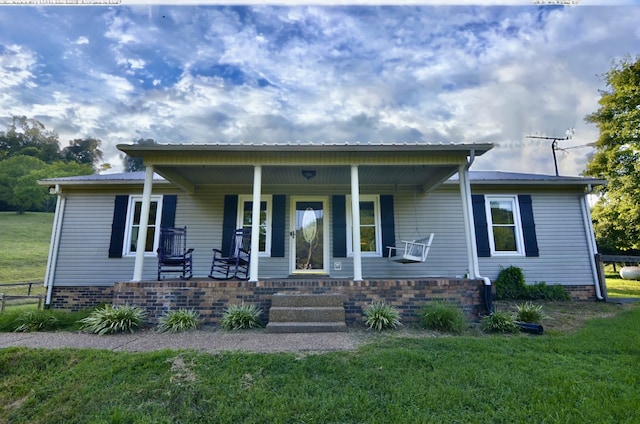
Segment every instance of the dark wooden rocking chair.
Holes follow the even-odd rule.
[[[158,280],[161,280],[161,275],[167,273],[179,273],[182,279],[190,279],[192,276],[192,253],[194,249],[186,249],[186,227],[180,228],[168,227],[170,228],[161,228],[159,247],[157,250],[158,258]]]
[[[245,280],[249,278],[250,247],[251,228],[245,229],[236,229],[228,252],[223,252],[219,249],[213,249],[214,254],[210,273],[209,277],[215,279],[224,280],[236,278]]]

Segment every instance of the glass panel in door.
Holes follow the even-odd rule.
[[[322,201],[297,201],[295,204],[295,228],[294,232],[295,244],[295,267],[294,272],[325,272],[324,247],[324,210]]]

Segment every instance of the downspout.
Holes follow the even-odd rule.
[[[45,303],[45,308],[49,308],[51,303],[52,293],[57,262],[61,233],[61,229],[66,203],[66,198],[62,192],[60,186],[56,184],[55,189],[57,196],[56,208],[54,218],[47,264],[44,281],[44,285],[47,289]]]
[[[467,255],[469,263],[469,278],[474,279],[481,279],[484,283],[484,298],[487,311],[493,312],[491,282],[489,278],[481,275],[479,269],[479,262],[476,247],[476,239],[474,226],[472,225],[473,217],[470,182],[468,176],[468,171],[475,159],[475,150],[470,150],[469,158],[465,164],[461,164],[459,168],[459,179],[462,203],[464,227],[467,241]]]
[[[591,259],[590,261],[597,300],[601,301],[605,300],[600,287],[598,272],[595,261],[595,256],[598,252],[595,236],[593,228],[589,204],[588,206],[587,196],[592,193],[593,189],[590,183],[587,189],[581,199],[581,209],[585,231],[586,233],[588,249]]]

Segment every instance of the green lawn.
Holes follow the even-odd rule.
[[[51,235],[53,217],[53,213],[26,213],[20,216],[14,212],[0,212],[0,283],[35,282],[41,283],[44,279]],[[27,287],[4,288],[1,292],[15,294],[26,294]],[[44,291],[41,284],[35,284],[33,294],[37,294]]]
[[[0,422],[15,423],[375,423],[640,423],[640,307],[629,307],[615,317],[591,320],[578,332],[552,335],[479,336],[403,338],[384,334],[357,351],[316,354],[264,354],[250,353],[200,354],[190,351],[163,351],[147,353],[121,353],[93,350],[46,350],[19,348],[0,349]]]
[[[619,274],[620,266],[617,267],[615,272],[612,265],[605,265],[605,273],[608,297],[613,298],[640,298],[640,281],[632,280],[625,280],[621,278]]]

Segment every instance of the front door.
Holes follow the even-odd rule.
[[[317,197],[292,198],[292,229],[290,233],[291,239],[291,274],[326,274],[328,269],[328,258],[329,254],[326,235],[328,226],[328,219],[326,213],[327,198]]]

